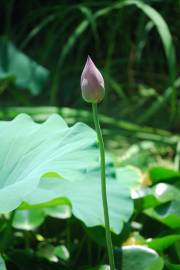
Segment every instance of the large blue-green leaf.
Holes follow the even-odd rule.
[[[141,172],[136,167],[128,166],[124,166],[126,167],[117,168],[116,171],[116,176],[119,181],[123,181],[123,186],[128,188],[128,189],[132,191],[133,190],[139,188],[142,184],[143,177],[142,176]]]
[[[42,176],[50,171],[56,173],[70,181],[74,181],[83,177],[88,167],[97,162],[98,155],[95,143],[96,135],[94,131],[84,124],[79,123],[70,128],[69,128],[61,117],[57,115],[53,115],[45,122],[41,124],[35,123],[29,116],[21,114],[12,121],[1,121],[0,124],[0,206],[0,213],[11,211],[24,201],[26,200],[27,195],[35,191]]]
[[[3,259],[0,255],[0,270],[6,270],[6,267]]]
[[[48,70],[38,64],[16,48],[13,44],[13,43],[1,37],[0,42],[0,80],[14,80],[15,84],[18,88],[28,89],[30,90],[32,94],[37,95],[42,89],[47,81],[49,74]]]
[[[20,115],[12,121],[0,121],[0,147],[1,151],[0,156],[1,177],[0,182],[0,212],[7,212],[16,208],[24,202],[32,207],[37,207],[40,203],[40,207],[64,204],[71,204],[73,214],[88,226],[104,225],[104,221],[102,205],[99,161],[96,140],[96,135],[94,131],[82,123],[77,124],[70,128],[66,124],[60,116],[56,115],[51,116],[47,121],[41,124],[34,123],[28,115]],[[133,211],[133,205],[128,188],[127,189],[126,181],[132,180],[132,172],[130,168],[126,172],[118,175],[118,179],[116,179],[114,170],[110,162],[107,168],[107,188],[110,217],[111,230],[119,234],[121,230],[124,222],[128,221]],[[140,176],[135,173],[134,176],[136,179]]]
[[[37,204],[36,205],[44,203],[48,201],[47,205],[54,204],[54,199],[59,197],[60,198],[68,198],[72,206],[72,211],[74,215],[85,223],[89,227],[97,226],[100,225],[104,226],[104,220],[101,195],[100,174],[99,168],[95,166],[95,168],[87,171],[82,179],[79,179],[73,182],[66,179],[55,177],[46,177],[42,178],[36,191],[26,197],[26,202],[31,205]],[[119,172],[119,180],[113,175],[111,171],[107,170],[107,187],[108,201],[110,221],[111,228],[115,233],[119,233],[122,229],[123,223],[128,221],[133,211],[133,203],[130,197],[130,192],[126,186],[126,181],[129,181],[129,178],[132,179],[132,172],[130,167],[129,170],[129,174],[126,168],[126,174],[122,171],[122,178]],[[134,177],[136,178],[140,175],[135,171]],[[58,203],[58,200],[55,202]]]

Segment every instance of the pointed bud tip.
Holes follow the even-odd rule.
[[[92,68],[93,66],[96,67],[90,56],[88,54],[88,57],[87,57],[84,69],[87,68]]]
[[[104,98],[105,92],[104,84],[104,80],[100,72],[97,68],[89,55],[88,55],[85,66],[82,73],[81,78],[81,84],[82,96],[85,101],[89,103],[96,103],[100,102]]]
[[[88,55],[86,63],[87,62],[92,62],[94,64],[90,56]]]

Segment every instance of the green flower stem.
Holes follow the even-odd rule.
[[[108,252],[110,267],[111,270],[115,270],[114,257],[113,253],[113,249],[111,235],[109,219],[108,208],[107,197],[106,184],[106,180],[105,161],[105,157],[104,144],[101,130],[99,122],[97,108],[97,104],[92,104],[93,116],[95,127],[96,128],[97,136],[99,144],[100,153],[101,171],[101,186],[102,198],[104,214],[105,227],[106,235],[106,239]]]

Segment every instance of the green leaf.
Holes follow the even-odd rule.
[[[39,246],[38,248],[37,255],[40,257],[47,259],[48,261],[57,263],[59,260],[60,259],[67,262],[70,257],[70,255],[67,249],[64,245],[54,246],[50,244],[42,242]]]
[[[117,250],[116,260],[117,258],[117,266],[123,265],[122,266],[121,270],[129,270],[134,268],[135,266],[139,270],[152,270],[156,269],[157,270],[161,270],[163,267],[164,263],[162,258],[152,249],[148,248],[144,246],[124,246],[122,249],[122,254],[120,250],[119,249],[119,253]],[[121,255],[122,257],[122,262],[120,262],[119,263]]]
[[[27,230],[27,231],[36,229],[39,226],[43,223],[45,219],[45,215],[43,211],[44,210],[38,209],[33,209],[29,210],[16,210],[15,215],[13,220],[13,224],[12,224],[14,228],[18,229]]]
[[[101,266],[97,269],[100,270],[110,270],[110,267],[108,265],[104,265],[102,266]]]
[[[180,199],[176,199],[172,201],[161,205],[153,209],[149,209],[145,210],[145,213],[149,216],[156,219],[161,222],[172,228],[176,228],[180,227]]]
[[[169,168],[158,166],[154,167],[152,167],[149,171],[150,176],[152,181],[154,182],[165,181],[171,181],[180,179],[180,172],[174,170]]]
[[[26,202],[31,205],[36,204],[40,204],[46,201],[50,201],[46,204],[50,205],[51,201],[55,198],[67,198],[70,202],[72,206],[72,212],[76,217],[84,222],[86,226],[91,227],[100,225],[104,226],[104,217],[103,213],[101,193],[100,176],[100,172],[98,167],[93,168],[95,169],[88,170],[83,179],[81,179],[74,181],[68,181],[65,179],[58,178],[56,177],[52,178],[46,177],[42,178],[36,191],[26,197]],[[126,186],[126,180],[128,181],[132,176],[132,169],[129,169],[129,175],[128,173],[128,169],[126,169],[126,177],[124,177],[124,172],[122,171],[122,178],[119,172],[119,180],[117,180],[112,172],[111,164],[107,169],[107,190],[110,220],[111,230],[117,234],[121,231],[123,227],[123,223],[128,221],[133,211],[133,203],[130,197],[130,193]],[[137,172],[137,178],[139,175]],[[58,199],[57,202],[58,205]]]
[[[89,268],[86,270],[110,270],[110,267],[107,265],[100,265],[102,266],[98,266],[93,268]]]
[[[2,257],[0,255],[0,270],[6,270],[7,269],[5,265],[5,263]]]
[[[175,264],[168,262],[166,262],[166,266],[168,270],[180,270],[180,264]]]
[[[44,209],[44,211],[48,216],[61,219],[65,219],[70,218],[72,213],[71,208],[69,205],[65,205],[61,204],[63,205],[56,205],[52,207],[48,207]]]
[[[167,235],[162,237],[149,240],[147,240],[147,243],[149,247],[158,251],[163,251],[168,248],[172,245],[179,240],[180,240],[180,235]]]
[[[133,192],[133,197],[135,200],[135,204],[137,209],[142,210],[149,208],[155,207],[161,204],[174,200],[174,198],[180,198],[180,193],[179,189],[174,186],[164,183],[160,183],[150,188],[142,188]]]
[[[67,250],[66,246],[62,245],[58,245],[60,246],[56,246],[54,250],[54,254],[61,259],[65,261],[67,261],[70,257],[69,251]]]
[[[51,262],[57,263],[58,261],[58,257],[56,256],[54,250],[55,252],[55,247],[53,245],[46,243],[42,242],[42,244],[41,242],[38,248],[38,251],[36,253],[39,257],[44,258]]]
[[[79,123],[69,128],[64,121],[59,115],[53,115],[45,122],[41,124],[34,123],[28,115],[21,114],[12,121],[0,121],[0,165],[1,169],[0,188],[0,213],[11,211],[19,206],[26,198],[30,193],[35,192],[36,189],[42,176],[49,172],[54,172],[62,177],[66,178],[71,183],[82,178],[86,172],[88,167],[94,164],[97,164],[98,157],[98,153],[96,145],[96,135],[94,131],[84,124]]]
[[[13,44],[13,43],[9,41],[4,38],[0,38],[0,60],[1,58],[0,67],[0,80],[5,79],[10,77],[15,77],[15,85],[19,88],[26,89],[30,89],[31,93],[35,95],[39,94],[47,81],[49,74],[48,70],[38,64],[16,48]]]

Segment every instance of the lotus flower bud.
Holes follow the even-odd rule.
[[[98,70],[93,62],[89,56],[88,57],[86,63],[81,76],[81,84],[82,96],[85,101],[89,103],[99,103],[104,97],[105,93],[104,80],[99,70]]]

